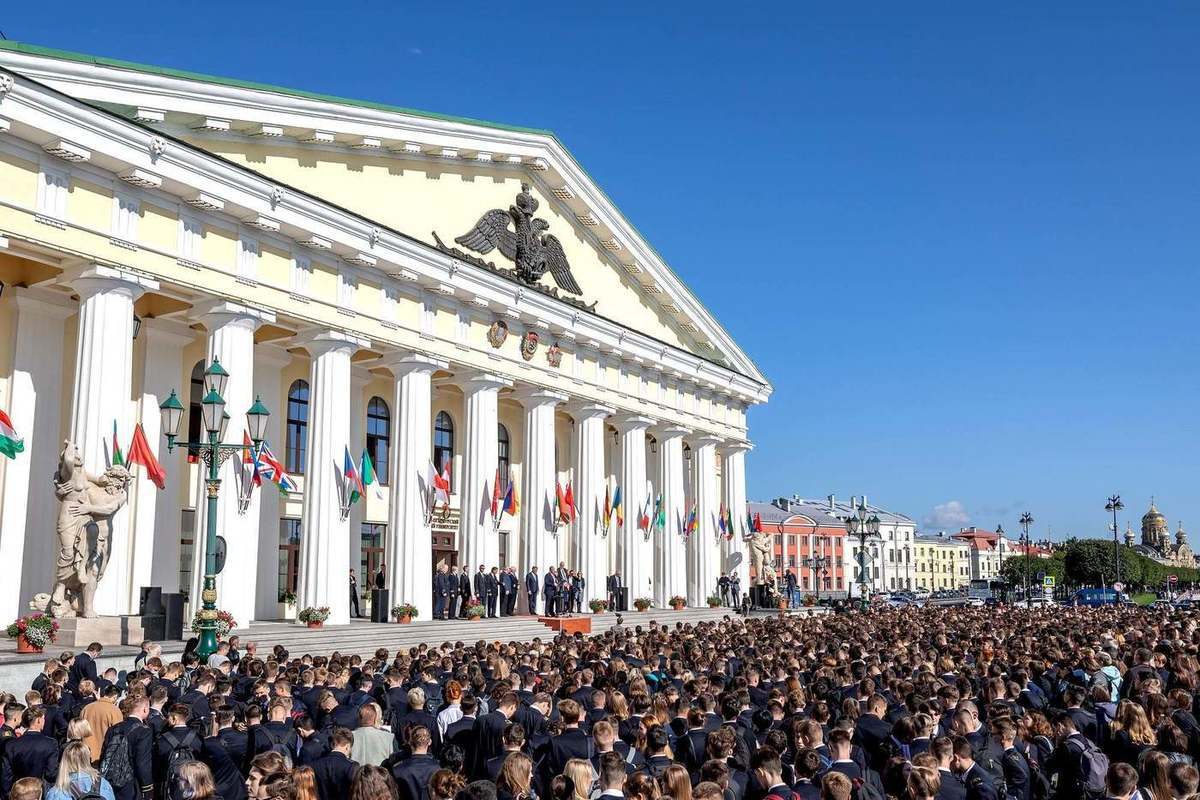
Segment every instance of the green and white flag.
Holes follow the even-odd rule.
[[[0,410],[0,453],[11,459],[15,459],[17,454],[24,451],[24,441],[17,433],[9,417],[4,411]]]
[[[373,464],[368,451],[364,448],[361,459],[361,478],[364,489],[373,485],[375,486],[375,493],[378,498],[382,496]]]

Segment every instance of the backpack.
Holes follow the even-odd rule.
[[[1109,767],[1109,758],[1095,744],[1083,737],[1069,739],[1065,746],[1071,749],[1070,742],[1075,742],[1079,744],[1078,750],[1080,761],[1079,769],[1078,788],[1081,796],[1088,797],[1102,797],[1106,790],[1106,778]]]
[[[115,787],[123,787],[132,783],[135,778],[132,763],[130,745],[125,732],[115,729],[107,747],[103,754],[100,766],[100,773],[105,778]]]
[[[1030,796],[1032,800],[1049,800],[1053,794],[1053,786],[1051,780],[1042,769],[1040,762],[1036,758],[1031,758],[1028,753],[1023,754],[1029,769]]]
[[[102,778],[92,781],[91,787],[85,792],[79,789],[73,781],[69,786],[70,792],[70,796],[72,800],[104,800],[104,798],[99,792]]]
[[[186,737],[182,739],[178,738],[173,731],[167,731],[162,734],[162,738],[167,741],[171,748],[167,756],[167,766],[165,776],[165,785],[169,787],[173,785],[181,765],[189,761],[197,760],[196,753]]]
[[[288,740],[291,736],[291,731],[281,734],[277,734],[273,731],[265,727],[261,727],[259,730],[266,735],[271,744],[265,752],[277,752],[286,756],[290,759],[294,759],[296,755],[288,746]]]
[[[861,777],[852,779],[852,800],[886,800],[885,796],[880,793],[876,786],[865,781]]]

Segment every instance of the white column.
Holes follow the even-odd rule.
[[[481,373],[463,378],[460,384],[464,394],[464,414],[466,421],[466,445],[463,452],[462,480],[456,490],[459,496],[460,518],[459,563],[473,576],[481,563],[489,569],[499,563],[499,540],[490,511],[491,492],[498,461],[498,393],[500,388],[511,385],[510,381],[492,374]]]
[[[66,297],[13,286],[5,292],[5,300],[12,307],[12,327],[3,334],[11,339],[12,375],[8,385],[7,412],[24,443],[24,451],[13,460],[3,459],[3,480],[0,501],[0,563],[18,566],[9,572],[9,579],[0,583],[0,617],[11,620],[25,613],[28,600],[36,593],[49,592],[53,584],[57,552],[55,530],[57,507],[52,481],[61,449],[62,364],[64,347],[64,321],[76,310]]]
[[[313,336],[305,345],[311,356],[309,424],[297,599],[299,608],[327,606],[331,612],[328,623],[346,625],[349,621],[348,582],[349,558],[349,521],[341,515],[337,474],[342,468],[350,433],[351,354],[368,343],[340,332],[330,331]]]
[[[274,485],[265,483],[260,491],[255,619],[262,620],[276,619],[280,616],[278,571],[281,508],[286,499]],[[292,359],[291,355],[278,346],[265,344],[255,347],[254,391],[271,413],[267,421],[265,440],[278,459],[284,459],[285,444],[284,427],[286,423],[287,404],[282,385],[282,372]]]
[[[363,373],[352,368],[350,403],[350,454],[357,468],[361,469],[361,455],[365,447],[365,420],[366,408],[365,387],[368,380]],[[349,527],[347,559],[348,566],[356,571],[360,592],[367,584],[362,573],[362,527],[365,520],[368,498],[364,496],[352,505],[349,520]],[[368,614],[365,603],[360,598],[359,611]],[[349,604],[349,589],[347,588],[347,603]],[[368,489],[368,494],[374,493],[375,489]]]
[[[541,576],[558,562],[558,536],[555,483],[557,474],[555,459],[555,408],[567,398],[559,393],[536,387],[523,387],[513,395],[525,408],[523,460],[521,471],[523,480],[523,506],[521,510],[519,575],[524,576],[531,566],[538,565]]]
[[[107,266],[90,265],[71,279],[70,283],[80,296],[70,438],[80,450],[86,470],[94,476],[105,472],[105,448],[111,449],[114,421],[121,448],[127,448],[132,432],[133,407],[131,400],[132,384],[133,304],[144,292],[158,290],[157,282]],[[134,595],[128,556],[130,550],[128,506],[114,514],[109,542],[111,556],[106,573],[99,583],[95,597],[96,611],[104,616],[135,613],[138,598]]]
[[[602,533],[602,513],[607,476],[604,438],[606,417],[614,411],[610,407],[588,401],[581,401],[568,406],[567,411],[575,420],[574,433],[575,478],[573,489],[577,513],[573,534],[573,562],[583,573],[585,580],[584,606],[593,599],[607,599],[606,579],[610,571],[607,554],[607,542]]]
[[[624,509],[624,525],[616,527],[618,558],[625,584],[629,589],[630,606],[636,598],[652,596],[653,562],[653,548],[644,531],[638,528],[638,518],[644,508],[648,494],[646,476],[646,430],[657,420],[634,414],[624,414],[614,418],[620,441],[620,460],[619,481]]]
[[[393,400],[392,438],[390,444],[391,460],[389,472],[391,492],[385,554],[391,605],[409,602],[419,609],[419,619],[430,619],[432,615],[432,548],[430,527],[426,523],[425,513],[431,487],[427,486],[427,474],[432,455],[431,377],[434,371],[447,367],[446,362],[415,353],[401,355],[387,364],[395,378]],[[370,582],[371,576],[363,575],[360,580]]]
[[[216,577],[217,602],[219,608],[232,614],[240,627],[246,627],[255,616],[256,596],[260,490],[255,490],[244,514],[239,513],[237,479],[238,455],[229,457],[220,468],[221,483],[216,512],[216,533],[224,539],[226,557],[222,570]],[[272,313],[225,301],[213,301],[197,307],[202,322],[208,330],[205,369],[216,359],[229,375],[224,392],[225,411],[229,416],[224,443],[240,443],[247,429],[246,412],[254,402],[254,333],[259,325],[276,320]],[[197,471],[201,486],[196,495],[203,499],[197,506],[195,544],[193,548],[192,597],[201,597],[206,559],[207,503],[203,501],[206,468]]]
[[[718,535],[717,521],[718,507],[715,467],[715,447],[720,440],[716,437],[703,435],[690,441],[693,456],[692,471],[694,487],[693,496],[697,511],[698,529],[688,540],[689,580],[688,601],[691,606],[703,606],[708,596],[717,593],[717,582],[721,568],[719,546],[716,540]]]
[[[736,441],[724,445],[722,449],[723,464],[722,473],[722,487],[723,501],[732,518],[733,524],[732,539],[724,542],[722,550],[722,570],[727,571],[735,569],[739,577],[742,591],[749,592],[749,554],[744,538],[747,533],[745,523],[747,513],[745,471],[745,453],[752,448],[748,442]],[[782,555],[783,568],[787,569],[787,537],[781,537],[784,551]],[[810,556],[816,556],[810,546]],[[801,567],[798,561],[797,570]]]
[[[662,425],[651,430],[658,443],[658,471],[660,483],[656,490],[661,494],[665,523],[663,529],[654,533],[655,551],[654,555],[655,603],[664,608],[672,596],[687,596],[687,548],[683,534],[686,515],[683,452],[683,437],[691,431],[680,426]]]
[[[178,393],[183,378],[182,349],[194,339],[194,333],[185,325],[165,320],[144,319],[140,331],[142,350],[140,390],[137,402],[137,414],[149,446],[166,473],[165,487],[161,490],[146,477],[144,468],[134,465],[130,502],[132,525],[132,579],[134,591],[139,592],[141,586],[159,586],[166,592],[178,592],[179,570],[181,488],[186,480],[186,450],[181,448],[168,455],[161,429],[159,406],[174,389]]]

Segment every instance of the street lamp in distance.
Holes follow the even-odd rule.
[[[1123,510],[1124,506],[1119,494],[1114,494],[1108,498],[1104,509],[1112,514],[1112,526],[1114,550],[1114,571],[1115,579],[1114,584],[1119,584],[1121,580],[1121,555],[1118,534],[1117,516],[1119,511]],[[1114,604],[1119,604],[1119,592],[1114,588]]]

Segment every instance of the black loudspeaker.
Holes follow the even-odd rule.
[[[385,589],[373,589],[371,593],[372,600],[371,613],[371,621],[374,623],[388,623],[390,612],[389,599],[389,590]]]
[[[629,610],[629,598],[628,600],[629,591],[628,587],[622,587],[616,590],[616,596],[615,598],[617,606],[616,610],[626,612]]]
[[[165,609],[162,602],[162,592],[161,587],[151,586],[153,587],[141,587],[140,592],[139,615],[144,617],[147,616],[161,616],[165,614]]]
[[[165,610],[165,629],[162,638],[166,640],[183,640],[184,596],[179,593],[163,593],[162,599]]]

